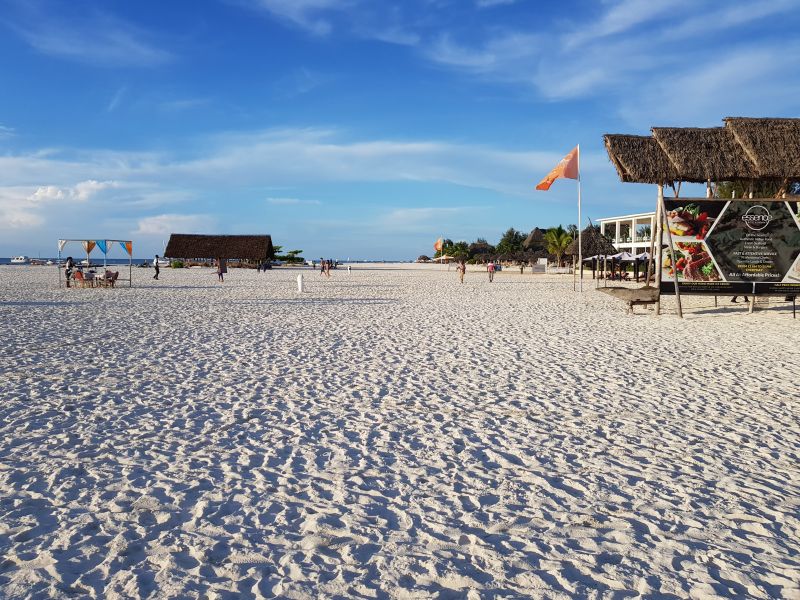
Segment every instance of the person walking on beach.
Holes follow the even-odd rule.
[[[493,282],[493,280],[495,272],[496,267],[494,262],[490,261],[487,266],[487,268],[489,276],[489,282]]]
[[[320,275],[323,276],[325,275],[326,265],[326,261],[321,256],[320,263]]]
[[[155,255],[155,257],[153,261],[153,265],[155,270],[155,275],[154,273],[153,279],[158,280],[159,278],[160,268],[158,262],[159,259],[159,255]]]
[[[737,301],[738,295],[736,296],[734,296],[731,300],[732,303],[737,303]],[[745,303],[749,302],[748,296],[744,295],[744,301]]]
[[[466,269],[466,265],[464,260],[461,260],[457,268],[459,275],[460,282],[463,284],[464,282],[464,278]]]
[[[65,270],[66,286],[67,288],[71,287],[70,284],[70,280],[74,266],[74,262],[72,257],[68,256],[65,262]]]
[[[220,282],[224,282],[224,274],[227,273],[227,268],[226,259],[222,258],[217,258],[217,269],[218,279]]]

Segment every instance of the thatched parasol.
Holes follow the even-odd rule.
[[[213,259],[217,258],[264,261],[269,258],[274,258],[274,250],[270,235],[209,235],[187,234],[171,234],[168,244],[164,253],[166,257],[189,259]]]
[[[598,255],[614,255],[618,252],[614,246],[602,235],[597,227],[590,225],[581,232],[582,246],[582,255],[587,257]],[[565,252],[566,255],[578,256],[578,241],[576,238],[567,248]]]
[[[758,177],[755,165],[751,162],[743,148],[736,140],[731,131],[723,127],[709,128],[669,128],[653,127],[652,132],[655,139],[675,166],[681,181],[703,183],[707,181],[723,181],[748,180]]]
[[[677,181],[679,177],[675,167],[656,141],[652,136],[646,136],[615,134],[605,134],[604,139],[606,148],[610,159],[617,171],[621,181],[625,182],[659,184]]]
[[[544,239],[545,231],[537,227],[535,227],[523,242],[522,246],[527,250],[537,250],[545,248],[545,241]]]
[[[800,180],[800,119],[751,118],[729,117],[724,119],[726,126],[754,165],[760,178],[789,179]]]

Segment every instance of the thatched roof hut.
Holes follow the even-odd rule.
[[[653,127],[653,136],[675,167],[681,181],[703,183],[707,181],[732,181],[744,179],[753,179],[758,177],[755,166],[749,159],[742,146],[738,144],[731,131],[723,127],[709,128],[671,128]]]
[[[675,167],[656,140],[651,136],[646,136],[619,134],[605,134],[604,139],[608,154],[617,171],[621,181],[625,182],[658,184],[672,182],[678,180],[679,176]]]
[[[800,119],[755,118],[729,117],[724,119],[727,128],[755,166],[759,178],[786,179],[800,179]]]
[[[544,248],[545,244],[544,235],[545,235],[545,231],[537,227],[535,227],[523,242],[522,246],[527,250],[535,250]]]
[[[263,261],[269,258],[274,258],[274,249],[270,235],[210,235],[188,234],[171,234],[170,238],[165,251],[165,256],[172,258],[195,259],[213,259],[218,258]]]
[[[613,244],[600,233],[599,228],[589,224],[581,233],[581,242],[582,251],[581,253],[583,257],[588,257],[596,255],[615,255],[617,251]],[[578,256],[578,239],[575,239],[567,248],[565,252],[566,255]]]
[[[759,180],[800,181],[800,119],[784,119],[727,117],[724,127],[708,128],[652,128],[652,136],[606,134],[604,140],[608,154],[622,182],[664,184],[679,181],[689,182]]]

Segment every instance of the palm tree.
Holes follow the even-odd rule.
[[[578,229],[577,225],[573,224],[569,224],[566,230],[567,232],[573,240],[577,238],[578,234]]]
[[[556,228],[552,228],[545,233],[544,239],[547,251],[557,257],[558,266],[561,266],[562,257],[566,250],[573,240],[571,236],[560,226]]]

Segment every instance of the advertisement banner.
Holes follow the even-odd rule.
[[[717,295],[789,295],[800,294],[800,217],[798,213],[798,203],[775,199],[665,199],[664,204],[675,253],[673,257],[668,247],[663,250],[661,293],[674,293],[674,280],[677,276],[681,293]],[[667,245],[668,239],[664,233],[661,243]]]

